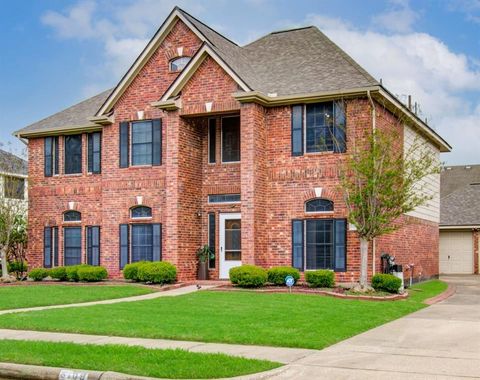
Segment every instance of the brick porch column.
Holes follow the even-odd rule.
[[[242,264],[249,264],[264,265],[267,252],[267,246],[266,207],[265,203],[266,191],[266,132],[265,111],[263,107],[254,103],[242,104],[240,116],[241,120],[241,201],[242,235],[241,241],[242,247]]]

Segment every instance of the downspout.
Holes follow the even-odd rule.
[[[372,109],[372,131],[375,132],[376,130],[376,108],[370,93],[370,90],[367,90],[367,96],[371,105]],[[376,242],[374,237],[372,240],[372,276],[376,274],[376,264],[375,266],[376,258]]]

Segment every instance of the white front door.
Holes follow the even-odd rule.
[[[222,279],[229,279],[229,270],[234,267],[240,266],[242,264],[241,257],[241,213],[226,213],[224,214],[220,214],[220,253],[219,260],[220,270],[219,277]]]

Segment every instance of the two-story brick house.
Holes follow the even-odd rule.
[[[212,278],[228,278],[228,268],[246,263],[264,266],[291,265],[303,270],[328,268],[336,271],[338,280],[357,280],[359,272],[359,239],[346,221],[346,210],[339,187],[338,168],[356,138],[371,132],[372,126],[398,129],[405,145],[415,135],[429,143],[435,155],[450,149],[447,143],[315,27],[310,27],[271,33],[243,47],[238,46],[179,8],[175,8],[116,87],[18,131],[17,135],[28,140],[31,184],[29,213],[30,231],[29,262],[37,266],[69,265],[82,262],[105,265],[111,276],[119,276],[124,265],[139,260],[166,260],[176,265],[182,280],[195,279],[197,264],[195,251],[206,243],[215,249],[216,258],[209,263]],[[428,205],[404,218],[409,223],[399,231],[378,240],[370,258],[370,272],[379,267],[379,252],[385,250],[397,256],[399,263],[415,263],[425,276],[438,275],[438,178],[432,178],[430,188],[435,197]]]

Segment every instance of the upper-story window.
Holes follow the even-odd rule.
[[[160,119],[139,121],[131,122],[120,122],[120,167],[123,168],[130,166],[161,165],[162,145],[162,128]]]
[[[222,118],[222,147],[222,162],[239,162],[241,158],[240,157],[240,116],[233,116],[231,117],[226,117]]]
[[[25,179],[17,177],[9,176],[5,176],[3,179],[4,194],[5,198],[24,200],[25,196]]]
[[[81,213],[77,211],[73,210],[68,211],[64,212],[63,216],[64,222],[80,222],[81,220]]]
[[[59,143],[58,145],[59,139],[57,135],[53,137],[46,137],[44,140],[44,176],[48,177],[59,174]]]
[[[76,135],[68,135],[64,137],[65,147],[64,174],[77,174],[82,173],[82,134]]]
[[[334,206],[333,202],[327,199],[326,199],[316,198],[318,199],[313,199],[306,202],[305,203],[305,211],[308,213],[332,212],[334,211]]]
[[[177,72],[182,71],[191,59],[191,57],[187,57],[183,56],[185,57],[179,57],[172,60],[171,60],[169,64],[171,73],[172,72]]]
[[[88,134],[88,172],[90,173],[97,174],[101,173],[101,146],[102,136],[101,132],[96,132]]]
[[[131,214],[131,218],[133,219],[146,218],[151,218],[152,216],[152,210],[150,207],[144,206],[138,206],[131,208],[130,212]]]
[[[345,152],[346,146],[346,121],[344,105],[341,101],[326,102],[303,105],[296,105],[292,107],[291,131],[292,139],[292,155],[297,156],[307,153],[328,152]]]

